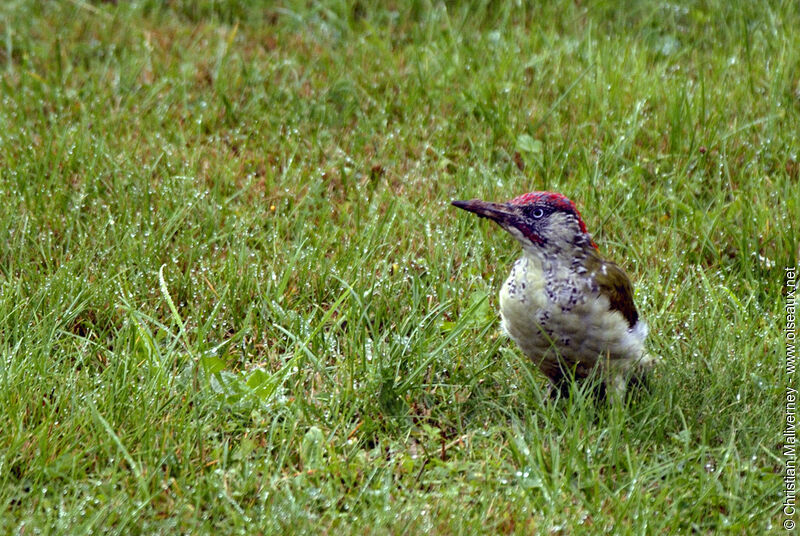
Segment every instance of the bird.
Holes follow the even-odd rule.
[[[627,274],[616,264],[602,257],[573,201],[558,192],[534,191],[502,203],[479,200],[452,201],[452,205],[496,222],[521,245],[522,255],[514,264],[499,293],[501,322],[505,332],[550,381],[550,391],[553,396],[568,397],[571,385],[599,373],[598,393],[601,398],[621,399],[630,383],[643,384],[659,358],[648,353],[644,345],[648,332],[647,323],[640,317],[633,299],[633,287]]]

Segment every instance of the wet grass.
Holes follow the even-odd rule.
[[[250,1],[6,2],[0,8],[0,229],[0,493],[0,533],[176,533],[565,534],[768,533],[782,530],[783,337],[784,267],[797,264],[800,208],[800,13],[795,2],[565,3],[529,8],[498,2],[279,2],[266,7]],[[580,391],[556,404],[547,399],[544,380],[499,331],[496,294],[518,250],[508,235],[447,205],[453,198],[505,199],[533,189],[558,190],[576,201],[601,250],[633,275],[639,309],[652,328],[648,346],[665,360],[650,393],[625,407],[598,407]]]

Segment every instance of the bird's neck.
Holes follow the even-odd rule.
[[[544,247],[529,247],[523,248],[525,258],[536,266],[540,267],[543,272],[559,272],[565,270],[571,271],[579,274],[585,271],[585,267],[589,259],[599,256],[595,248],[591,245],[568,243],[567,244],[551,245]]]

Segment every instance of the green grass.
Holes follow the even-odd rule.
[[[0,533],[128,533],[555,534],[782,533],[782,476],[784,267],[797,264],[800,229],[800,11],[796,2],[563,2],[535,8],[500,2],[257,2],[253,1],[17,2],[0,5],[0,421]],[[651,326],[649,349],[665,358],[651,392],[625,407],[599,407],[581,391],[557,404],[547,399],[545,382],[499,329],[496,295],[519,249],[505,232],[447,205],[455,197],[503,200],[533,189],[558,190],[576,201],[601,250],[632,274],[639,309]]]

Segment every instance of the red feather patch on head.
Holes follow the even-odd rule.
[[[565,196],[559,193],[543,191],[534,191],[519,196],[508,202],[515,205],[538,204],[546,204],[558,210],[574,213],[578,220],[580,228],[583,233],[589,233],[579,211],[577,209],[575,203]],[[592,240],[592,244],[596,249],[597,247]]]

